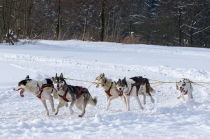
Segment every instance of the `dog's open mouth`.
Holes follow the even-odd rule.
[[[123,95],[123,90],[118,90],[118,95],[121,96]]]
[[[24,97],[24,90],[25,89],[21,88],[16,91],[19,91],[20,89],[20,96],[23,97]]]
[[[186,93],[188,92],[183,89],[185,88],[180,88],[180,92],[185,93]]]

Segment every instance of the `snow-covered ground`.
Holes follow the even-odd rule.
[[[23,139],[33,138],[40,139],[50,138],[61,139],[65,138],[78,139],[138,139],[142,138],[161,139],[209,139],[210,135],[210,84],[203,84],[197,85],[193,84],[194,90],[193,94],[194,100],[189,102],[185,102],[181,99],[177,100],[178,93],[175,83],[156,84],[154,80],[168,82],[177,82],[183,77],[191,79],[194,82],[210,82],[210,49],[178,47],[170,47],[147,45],[128,45],[115,43],[99,42],[85,42],[72,40],[66,41],[53,41],[39,40],[35,44],[15,45],[0,45],[0,110],[0,139]],[[46,77],[52,77],[56,73],[60,74],[61,72],[67,77],[76,80],[67,80],[69,84],[88,87],[92,96],[98,96],[98,102],[95,107],[88,105],[86,113],[82,119],[76,116],[81,112],[74,107],[75,114],[71,115],[67,107],[61,108],[59,114],[55,116],[51,110],[49,118],[45,116],[45,111],[40,101],[29,93],[25,93],[25,97],[20,97],[18,92],[12,90],[16,85],[28,75],[34,79],[42,79]],[[135,99],[131,98],[131,111],[127,112],[124,105],[120,99],[113,100],[108,111],[105,110],[105,97],[102,88],[98,88],[94,85],[90,86],[91,83],[79,80],[92,81],[101,73],[105,73],[107,77],[117,81],[119,78],[137,76],[142,76],[151,79],[151,86],[156,90],[154,105],[147,97],[147,104],[143,106],[145,110],[140,110]],[[55,100],[56,107],[59,100]],[[142,103],[142,96],[139,97]],[[48,108],[50,109],[48,102]]]

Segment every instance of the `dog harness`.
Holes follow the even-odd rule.
[[[51,89],[53,85],[51,84],[43,84],[41,88],[40,89],[40,93],[36,96],[40,99],[41,99],[41,95],[43,91],[44,90],[48,90],[50,86]],[[37,85],[38,87],[38,84]],[[53,89],[52,90],[53,92]]]
[[[76,89],[77,94],[76,95],[78,99],[80,95],[81,95],[82,91],[83,88],[78,86],[71,86],[75,91]],[[69,101],[66,96],[67,94],[68,90],[67,88],[64,94],[65,95],[58,95],[66,101],[66,102],[70,102]],[[59,86],[59,89],[64,87],[65,86],[61,86],[60,88]]]
[[[74,92],[78,92],[76,94],[76,96],[78,99],[79,97],[82,93],[82,91],[83,87],[81,86],[70,86],[73,88]]]
[[[113,84],[113,83],[112,81],[111,85],[108,90],[104,91],[110,96],[112,96],[110,92],[111,88]]]
[[[132,85],[131,83],[131,88],[128,94],[126,95],[130,96],[131,90],[132,92],[133,87],[139,85],[138,83],[133,83]],[[137,94],[138,96],[138,93]]]
[[[67,89],[62,97],[62,95],[58,95],[66,101],[66,102],[70,102],[69,101],[66,97],[68,90],[69,89]]]

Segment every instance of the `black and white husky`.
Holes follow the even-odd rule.
[[[73,114],[74,112],[72,108],[74,105],[75,104],[78,109],[82,111],[83,112],[79,115],[77,116],[82,117],[85,113],[86,105],[89,104],[93,105],[94,107],[97,103],[97,97],[92,98],[91,94],[89,93],[88,89],[80,86],[76,86],[68,85],[65,80],[62,73],[61,73],[59,77],[57,76],[57,72],[54,78],[53,76],[53,83],[55,88],[56,88],[59,98],[59,103],[56,110],[55,114],[57,115],[59,111],[59,109],[65,105],[67,106],[67,102],[71,102],[70,106],[69,107],[70,113]]]
[[[143,109],[143,106],[142,106],[139,98],[138,95],[142,95],[144,96],[144,100],[144,104],[146,104],[146,99],[145,97],[148,96],[150,97],[152,102],[154,103],[154,99],[152,97],[151,93],[154,93],[155,91],[150,85],[148,79],[140,77],[133,77],[129,79],[126,79],[126,77],[123,79],[119,79],[116,86],[119,91],[123,93],[126,99],[126,105],[128,112],[130,109],[130,96],[134,97],[137,101],[140,108],[141,109]]]
[[[95,83],[97,84],[96,87],[98,88],[100,85],[104,90],[104,91],[106,98],[106,109],[107,111],[109,107],[112,100],[117,98],[120,97],[122,101],[126,104],[126,101],[124,96],[122,92],[121,94],[117,89],[116,86],[116,82],[113,82],[112,79],[107,78],[104,73],[101,73],[97,78],[96,76]]]
[[[28,92],[32,94],[38,98],[42,102],[44,107],[46,111],[46,115],[49,116],[49,112],[47,107],[46,100],[49,100],[51,107],[53,112],[55,112],[53,97],[56,98],[58,98],[56,91],[53,87],[53,82],[52,78],[48,78],[41,80],[37,80],[31,79],[30,80],[29,75],[27,75],[26,78],[18,83],[18,84],[19,85],[12,89],[15,91],[19,91],[20,89],[20,96],[23,97],[24,97],[24,92]]]
[[[148,79],[146,78],[141,77],[143,76],[136,76],[131,78],[129,78],[135,81],[134,87],[135,85],[137,88],[138,95],[143,95],[143,100],[145,105],[146,103],[146,96],[149,96],[152,103],[154,103],[154,100],[152,96],[152,92],[153,93],[157,92],[151,87]]]

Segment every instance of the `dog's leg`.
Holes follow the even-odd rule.
[[[182,95],[182,98],[185,102],[185,99],[184,95]]]
[[[70,112],[71,116],[74,112],[72,108],[73,107],[76,100],[77,99],[72,99],[72,101],[69,107]]]
[[[189,102],[192,98],[193,100],[192,91],[189,91],[188,94],[188,100]]]
[[[110,97],[106,92],[104,92],[106,97],[106,105],[108,105],[108,101]],[[106,108],[107,108],[107,107],[106,106]]]
[[[52,94],[52,95],[54,99],[58,99],[58,95],[56,90],[54,88]]]
[[[119,96],[112,95],[114,96],[109,97],[107,104],[106,110],[108,110],[108,109],[110,105],[111,100],[115,99]]]
[[[176,98],[179,99],[182,97],[183,100],[185,101],[184,95],[181,93],[179,97]]]
[[[57,115],[59,111],[59,109],[65,105],[66,103],[66,101],[62,100],[61,99],[61,98],[59,98],[59,103],[56,109],[55,115]]]
[[[121,99],[124,103],[127,108],[127,106],[126,99],[124,95],[120,96]]]
[[[50,94],[49,100],[51,107],[52,111],[55,112],[54,101],[52,96]]]
[[[76,100],[75,104],[78,109],[82,111],[82,107],[81,102],[83,100]]]
[[[153,95],[149,95],[150,98],[152,103],[154,103],[155,102],[152,96]]]
[[[143,96],[144,106],[146,103],[146,95],[143,94]]]
[[[130,96],[126,96],[127,109],[127,111],[130,111]]]
[[[140,100],[138,96],[134,96],[137,101],[140,108],[140,109],[144,109],[142,105],[141,104]]]
[[[42,99],[41,100],[41,101],[46,111],[46,116],[49,116],[49,112],[47,108],[46,100]]]
[[[84,100],[82,107],[82,112],[79,116],[78,114],[79,117],[83,117],[84,113],[85,115],[85,110],[87,105],[87,101]]]

